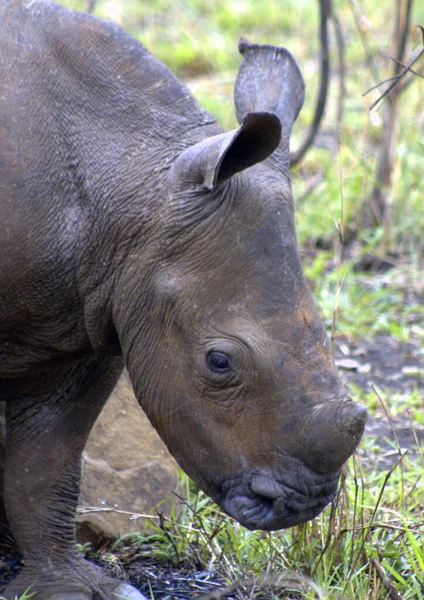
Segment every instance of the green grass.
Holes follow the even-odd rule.
[[[373,336],[377,334],[387,334],[402,342],[407,342],[415,328],[419,332],[419,326],[424,320],[424,307],[418,298],[407,299],[414,287],[415,275],[413,269],[407,265],[391,270],[385,275],[378,276],[354,272],[353,264],[359,257],[355,256],[351,261],[344,264],[341,269],[341,279],[337,315],[337,332],[351,338]],[[317,273],[319,269],[329,264],[326,258],[330,253],[322,253],[317,256],[311,264],[304,267],[305,273],[313,283],[315,298],[324,321],[330,330],[334,307],[337,285],[337,271]]]
[[[131,537],[131,544],[140,545],[140,552],[178,564],[184,560],[220,571],[230,584],[240,580],[239,598],[255,598],[263,587],[275,598],[385,600],[389,591],[377,574],[375,560],[387,571],[402,600],[424,600],[424,507],[423,460],[411,461],[407,455],[397,464],[398,449],[394,447],[393,469],[377,470],[379,448],[371,437],[364,440],[355,458],[351,459],[336,502],[314,521],[279,533],[249,532],[219,512],[216,506],[190,483],[182,479],[187,492],[181,518],[154,525],[154,533]],[[307,100],[294,131],[292,147],[297,147],[313,113],[318,75],[317,4],[316,0],[289,1],[280,0],[98,0],[95,14],[117,20],[187,83],[202,104],[214,113],[225,128],[236,127],[231,90],[240,60],[236,45],[241,34],[256,42],[285,45],[297,58],[307,82]],[[395,151],[392,194],[392,224],[390,230],[357,231],[359,245],[342,261],[336,331],[350,339],[365,339],[383,333],[403,343],[423,332],[424,308],[418,292],[423,290],[424,209],[422,179],[424,171],[423,110],[423,81],[417,78],[399,100],[399,132]],[[305,272],[312,283],[315,297],[327,326],[331,328],[338,280],[332,240],[336,237],[334,223],[341,222],[341,199],[343,195],[345,231],[355,230],[358,209],[371,190],[383,124],[381,111],[367,111],[378,91],[364,98],[362,94],[376,83],[366,64],[363,47],[355,25],[354,13],[359,13],[348,0],[334,1],[346,35],[347,98],[341,134],[333,133],[336,90],[334,81],[324,126],[326,146],[315,145],[292,175],[296,203],[299,244],[311,247],[318,239],[331,247],[304,261]],[[364,1],[364,23],[369,24],[368,42],[382,80],[388,76],[392,2]],[[417,427],[424,424],[422,411],[424,400],[417,387],[407,394],[376,390],[389,409],[389,418],[409,412]],[[383,254],[390,250],[396,251],[400,265],[382,276],[357,274],[353,268],[360,255],[369,252]],[[364,394],[353,386],[353,393],[365,400],[372,415],[382,409],[375,392]],[[424,2],[416,2],[411,23],[424,23]],[[69,7],[84,9],[87,3],[79,0],[62,0]],[[304,196],[311,179],[321,174],[321,181]],[[415,34],[410,50],[421,41]],[[130,540],[121,540],[120,551]]]
[[[115,547],[125,553],[125,544],[140,545],[140,552],[155,557],[158,562],[163,560],[172,561],[176,566],[189,559],[201,568],[214,568],[224,575],[229,584],[239,582],[241,597],[257,597],[247,595],[247,590],[265,593],[275,593],[277,598],[342,598],[383,600],[387,595],[371,564],[372,559],[377,560],[390,574],[403,600],[420,598],[423,572],[424,540],[423,523],[419,521],[424,494],[417,484],[422,474],[423,465],[408,460],[407,456],[400,462],[393,458],[394,468],[384,471],[370,469],[369,454],[376,451],[372,438],[368,439],[356,456],[348,462],[348,476],[343,476],[339,496],[330,508],[312,522],[280,532],[268,533],[248,531],[220,513],[213,503],[182,476],[182,484],[187,490],[182,514],[178,521],[164,520],[160,527],[152,522],[155,533],[135,535],[120,541]],[[286,596],[289,590],[296,590],[297,596]]]

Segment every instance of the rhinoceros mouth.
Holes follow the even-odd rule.
[[[314,518],[333,500],[337,492],[337,486],[339,475],[333,473],[331,477],[313,474],[309,483],[297,481],[293,481],[293,475],[283,482],[263,473],[255,473],[233,480],[224,482],[221,488],[220,504],[224,511],[247,528],[265,530],[269,531],[283,529],[305,522]]]

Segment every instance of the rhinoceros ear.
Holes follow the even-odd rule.
[[[244,116],[238,129],[208,138],[186,149],[178,158],[174,166],[174,170],[185,184],[210,190],[223,183],[236,173],[264,160],[278,147],[281,137],[281,124],[279,119],[275,114],[268,112],[252,112]]]
[[[234,97],[238,122],[243,122],[245,116],[252,112],[265,111],[274,113],[279,117],[282,127],[282,133],[280,146],[273,156],[273,161],[282,171],[287,172],[289,167],[289,144],[292,127],[303,105],[305,92],[304,81],[298,66],[291,54],[284,48],[268,45],[261,45],[251,44],[246,40],[242,39],[239,44],[239,51],[244,57],[237,76],[235,84]]]

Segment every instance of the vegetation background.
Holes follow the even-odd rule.
[[[112,567],[141,556],[151,566],[138,583],[151,598],[189,598],[198,590],[215,589],[210,598],[328,598],[412,600],[424,599],[424,479],[423,475],[424,379],[424,208],[422,180],[424,173],[424,81],[417,75],[408,76],[411,80],[397,100],[397,133],[390,187],[384,190],[388,210],[385,218],[365,228],[361,215],[371,195],[385,126],[384,108],[368,110],[384,86],[364,96],[364,92],[392,75],[393,63],[391,59],[392,30],[405,3],[401,0],[335,0],[333,6],[341,24],[345,46],[345,104],[341,127],[337,119],[340,76],[334,28],[330,30],[331,82],[324,121],[311,149],[293,171],[298,236],[306,272],[335,345],[336,360],[353,396],[367,403],[372,421],[359,451],[349,463],[337,500],[315,521],[279,533],[248,532],[220,513],[216,506],[184,479],[187,492],[183,513],[178,521],[154,521],[155,532],[120,541],[113,550],[103,551],[103,557]],[[61,0],[64,5],[116,21],[174,71],[226,129],[236,126],[232,96],[233,84],[240,60],[236,45],[242,34],[255,42],[287,46],[298,61],[307,83],[306,104],[294,129],[293,149],[298,147],[313,116],[319,81],[319,3],[313,0]],[[422,45],[422,35],[416,24],[424,25],[424,1],[413,4],[406,58]],[[417,72],[424,72],[424,60],[413,65]],[[190,581],[181,574],[193,570]],[[189,587],[181,592],[183,579]]]

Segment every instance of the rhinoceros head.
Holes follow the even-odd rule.
[[[249,528],[272,530],[288,527],[315,517],[335,495],[340,468],[357,446],[363,430],[366,411],[345,396],[332,361],[328,340],[301,268],[296,239],[288,159],[290,131],[304,100],[304,83],[293,57],[286,50],[268,46],[256,46],[243,42],[240,48],[244,56],[235,87],[236,110],[240,128],[205,139],[181,152],[169,173],[166,223],[156,241],[160,259],[145,295],[142,323],[127,330],[128,364],[138,399],[169,448],[187,473],[229,514]]]

